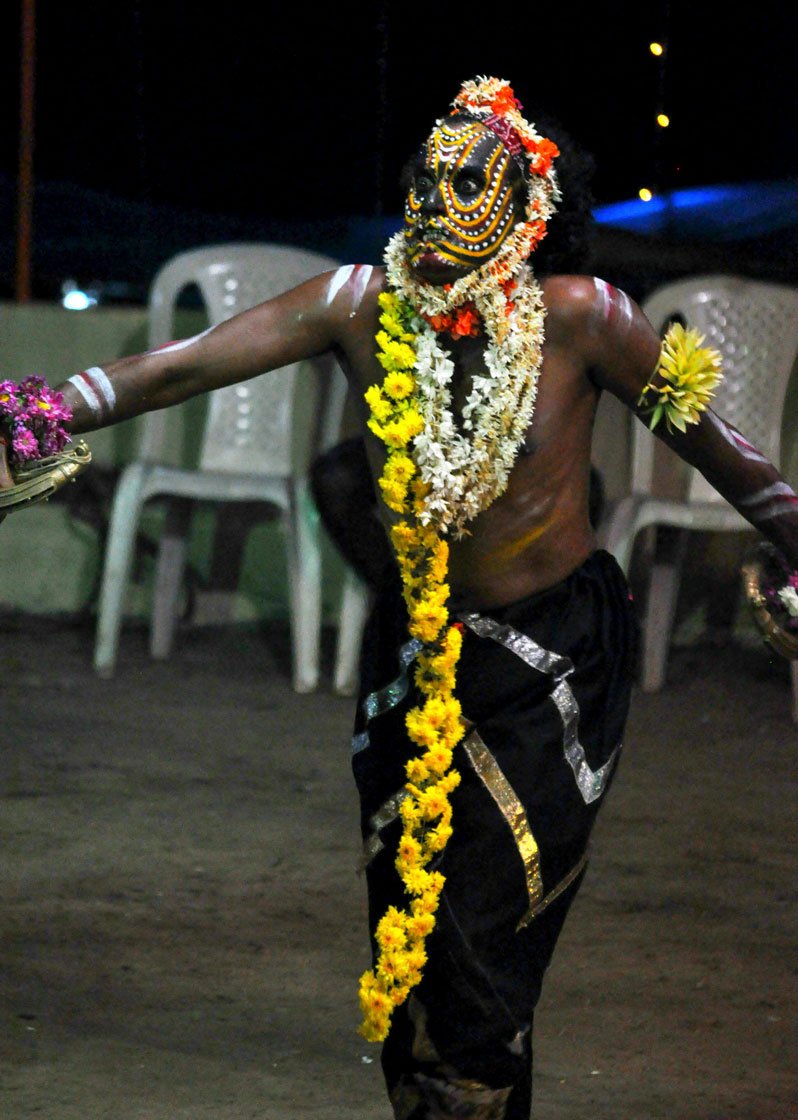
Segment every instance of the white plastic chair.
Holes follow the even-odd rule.
[[[330,354],[310,362],[294,364],[243,383],[210,392],[206,425],[200,439],[198,469],[175,467],[162,461],[171,409],[146,414],[139,458],[124,468],[113,501],[100,597],[94,664],[97,674],[110,677],[115,670],[123,610],[139,520],[146,501],[155,496],[223,502],[251,500],[270,502],[279,508],[285,527],[289,587],[294,689],[299,692],[313,691],[318,685],[321,612],[321,563],[319,518],[308,489],[307,470],[314,455],[339,439],[347,382]],[[199,288],[211,326],[340,264],[331,258],[297,248],[267,244],[244,243],[207,246],[176,255],[159,272],[150,288],[149,348],[171,341],[173,315],[179,294],[190,284]],[[185,525],[168,525],[159,545],[149,648],[153,658],[168,658],[173,645],[179,596],[186,559]],[[344,594],[356,595],[357,581],[348,574]],[[317,389],[317,407],[309,407],[308,393]]]
[[[334,690],[341,696],[352,696],[357,694],[360,682],[360,655],[364,630],[370,605],[370,592],[354,572],[347,568],[344,576],[337,639],[333,679]]]
[[[673,282],[655,291],[641,306],[654,328],[663,331],[674,317],[705,334],[705,344],[718,349],[723,357],[725,375],[713,402],[713,409],[736,428],[774,463],[780,464],[782,419],[788,383],[798,354],[798,288],[727,275],[706,275]],[[628,574],[636,538],[643,529],[665,525],[679,530],[738,531],[752,528],[697,471],[688,467],[655,438],[642,423],[634,420],[632,434],[631,492],[616,505],[602,531],[603,542]],[[650,571],[644,618],[641,686],[645,692],[662,689],[679,588],[686,533],[681,531],[674,556],[653,561]],[[684,498],[656,497],[654,446],[682,477]],[[792,662],[794,716],[798,721],[798,671]]]

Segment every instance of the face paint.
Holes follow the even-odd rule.
[[[443,265],[461,273],[478,267],[496,253],[521,216],[515,200],[514,188],[520,173],[508,149],[493,133],[475,121],[448,119],[438,124],[427,141],[407,199],[405,211],[405,235],[409,261],[420,273]]]

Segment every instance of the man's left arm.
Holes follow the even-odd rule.
[[[699,470],[711,485],[727,499],[731,505],[782,552],[793,568],[798,569],[798,497],[773,464],[739,432],[711,409],[707,407],[696,424],[687,425],[685,431],[663,429],[657,432],[661,439],[686,461]]]
[[[655,434],[687,463],[696,468],[736,510],[780,550],[793,568],[798,569],[798,497],[774,465],[738,431],[704,403],[699,405],[679,428],[663,412],[654,428]],[[663,343],[638,306],[623,293],[601,281],[593,281],[594,291],[592,305],[583,309],[581,337],[593,381],[622,400],[648,427],[666,379],[662,371]]]

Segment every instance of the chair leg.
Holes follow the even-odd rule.
[[[150,652],[152,659],[167,660],[173,649],[178,617],[178,602],[185,570],[188,544],[187,540],[191,514],[191,503],[175,499],[170,505],[164,530],[159,545],[151,617],[150,642]]]
[[[309,493],[307,484],[303,482],[295,487],[287,517],[288,541],[288,577],[291,619],[293,671],[293,687],[297,693],[313,692],[318,686],[319,678],[321,616],[321,559],[319,517]]]
[[[115,671],[126,589],[128,584],[146,479],[146,466],[135,464],[125,469],[117,486],[111,513],[99,601],[94,656],[94,669],[100,677],[111,677]]]
[[[640,510],[640,500],[635,494],[618,501],[610,512],[606,514],[598,530],[598,538],[601,546],[612,554],[625,574],[629,574],[635,541],[640,528],[637,521]]]
[[[792,714],[794,722],[798,723],[798,661],[794,660],[790,662],[792,705]]]
[[[368,588],[351,569],[347,569],[344,578],[336,650],[333,683],[334,691],[341,696],[352,696],[357,694],[360,684],[359,663],[363,632],[369,611],[370,595]]]
[[[641,689],[645,692],[656,692],[661,690],[665,683],[666,669],[687,541],[687,533],[676,529],[676,539],[667,542],[666,550],[658,549],[659,554],[651,567],[643,628]]]

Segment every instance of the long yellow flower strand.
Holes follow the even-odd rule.
[[[649,427],[652,431],[663,418],[669,433],[675,428],[685,433],[687,424],[696,424],[707,407],[723,375],[721,368],[722,359],[718,351],[701,345],[705,338],[696,329],[685,329],[681,323],[673,323],[663,339],[657,372],[663,380],[657,386],[651,381],[646,385],[638,401],[638,408],[647,405],[650,412]],[[650,405],[651,397],[656,398],[656,403]]]
[[[461,779],[452,765],[452,750],[463,734],[460,705],[453,694],[456,666],[462,646],[462,633],[448,622],[448,544],[434,529],[419,522],[427,489],[407,448],[425,425],[414,401],[416,352],[412,310],[390,291],[380,296],[382,330],[377,333],[378,359],[387,373],[381,386],[371,386],[365,394],[370,410],[369,428],[388,446],[388,457],[379,483],[385,503],[402,517],[390,530],[400,569],[411,635],[424,643],[414,678],[425,701],[406,715],[407,736],[421,749],[406,765],[406,795],[400,806],[403,829],[395,864],[410,900],[408,909],[389,908],[376,927],[378,958],[374,967],[361,976],[359,995],[363,1021],[359,1031],[368,1041],[382,1041],[388,1034],[392,1012],[419,982],[426,962],[425,940],[434,927],[444,875],[426,867],[443,850],[452,832],[449,795]]]

